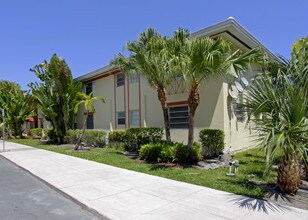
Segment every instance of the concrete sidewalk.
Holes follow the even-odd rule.
[[[110,166],[86,160],[51,152],[13,143],[6,143],[7,152],[2,152],[1,155],[57,188],[61,191],[104,216],[111,219],[184,219],[264,219],[293,219],[307,219],[308,211],[275,204],[264,201],[212,189],[140,173]],[[2,143],[0,140],[0,147]]]

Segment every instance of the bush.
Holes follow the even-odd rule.
[[[76,144],[82,132],[82,130],[78,130],[80,129],[76,130],[68,130],[65,137],[65,142],[72,144]]]
[[[99,147],[105,147],[106,144],[105,141],[107,134],[105,131],[101,130],[85,130],[85,132],[82,141],[83,142],[88,146]]]
[[[195,163],[202,159],[202,156],[200,151],[200,147],[195,143],[192,149],[188,148],[186,144],[185,146],[183,143],[179,143],[175,144],[173,152],[173,162],[184,163]]]
[[[42,133],[43,129],[41,128],[32,128],[34,129],[30,129],[30,135],[33,137],[41,137],[42,135]]]
[[[191,149],[182,143],[153,143],[155,144],[150,143],[152,144],[147,144],[142,146],[139,153],[141,159],[152,162],[167,162],[190,163],[195,163],[199,161],[202,157],[199,146],[197,145],[193,145],[195,146]]]
[[[110,148],[120,151],[124,152],[126,148],[126,147],[125,143],[121,142],[110,142],[108,146]]]
[[[109,142],[126,142],[126,131],[111,131],[113,132],[109,132]]]
[[[218,157],[220,152],[223,151],[224,147],[225,147],[224,140],[224,132],[218,129],[204,129],[199,132],[199,139],[201,143],[202,147],[202,155],[206,158]]]
[[[148,161],[153,162],[157,162],[160,157],[161,157],[161,153],[163,146],[162,144],[156,143],[150,143],[152,144],[147,144],[142,146],[139,152],[140,158],[145,160]]]
[[[100,147],[105,147],[105,141],[107,133],[105,131],[99,130],[85,130],[85,132],[81,141],[82,142],[84,142],[87,146]],[[65,139],[65,141],[71,144],[76,144],[79,138],[82,133],[82,130],[78,129],[74,130],[68,130]]]
[[[151,128],[128,128],[126,131],[126,142],[129,144],[136,144],[139,149],[141,145],[142,145],[150,143],[157,143],[161,141],[162,139],[163,133],[163,129],[161,128],[149,127]]]
[[[137,151],[140,149],[141,145],[144,145],[150,143],[156,143],[161,142],[163,134],[163,129],[161,128],[149,127],[151,128],[128,128],[127,130],[123,131],[114,131],[109,133],[109,141],[110,143],[115,142],[120,142],[125,143],[126,147],[126,150],[131,151]]]

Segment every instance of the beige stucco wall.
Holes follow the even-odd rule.
[[[106,104],[95,103],[96,113],[94,116],[94,128],[97,129],[111,130],[116,129],[120,130],[130,127],[129,114],[129,110],[140,110],[141,127],[163,127],[163,116],[160,104],[158,100],[156,90],[150,87],[146,78],[140,77],[140,85],[137,83],[130,84],[126,76],[125,86],[116,87],[115,81],[116,77],[114,74],[100,79],[95,80],[95,95],[101,96],[105,98]],[[204,128],[212,128],[224,130],[225,134],[226,149],[230,147],[235,150],[252,146],[251,130],[246,124],[246,120],[240,121],[236,119],[231,103],[231,99],[228,94],[229,84],[224,80],[220,78],[202,82],[200,89],[200,103],[196,112],[195,119],[195,141],[198,141],[199,131]],[[171,129],[171,138],[176,141],[187,143],[187,129]],[[188,93],[184,93],[168,95],[168,103],[182,102],[187,101]],[[126,115],[126,125],[121,126],[115,125],[116,121],[116,111],[125,111]],[[78,114],[77,120],[78,126],[81,129],[84,118],[82,108]]]

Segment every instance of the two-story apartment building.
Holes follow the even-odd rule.
[[[95,95],[101,96],[105,98],[106,104],[96,103],[96,111],[95,115],[90,115],[87,122],[87,129],[99,129],[110,130],[123,129],[131,127],[163,127],[163,117],[161,107],[157,97],[156,90],[150,87],[146,78],[140,77],[129,77],[113,66],[106,66],[99,69],[74,79],[83,83],[85,92],[89,93],[93,91]],[[250,82],[252,78],[258,71],[258,67],[253,67],[247,74],[246,79],[238,80],[235,84],[222,79],[209,80],[202,83],[200,90],[201,98],[200,103],[195,116],[195,139],[198,140],[198,132],[204,128],[216,128],[224,131],[226,147],[232,146],[234,150],[248,147],[252,145],[253,138],[252,130],[247,123],[247,119],[245,115],[236,105],[234,100],[241,101],[245,87]],[[238,22],[231,17],[224,21],[196,32],[192,33],[192,37],[203,37],[205,36],[216,37],[220,36],[232,42],[235,46],[244,51],[250,50],[255,47],[261,47],[274,59],[276,57],[242,26]],[[187,103],[188,93],[182,81],[176,80],[168,87],[168,103],[169,109],[172,140],[187,142],[188,108]],[[82,128],[84,117],[82,109],[78,114],[77,121],[77,126]]]

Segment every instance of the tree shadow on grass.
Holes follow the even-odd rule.
[[[278,205],[280,204],[271,203],[267,201],[259,199],[252,198],[234,195],[229,195],[232,197],[236,197],[229,200],[229,201],[240,208],[241,208],[258,212],[264,212],[262,213],[270,214],[271,212],[286,213],[287,211],[291,211],[291,209],[286,206]]]

